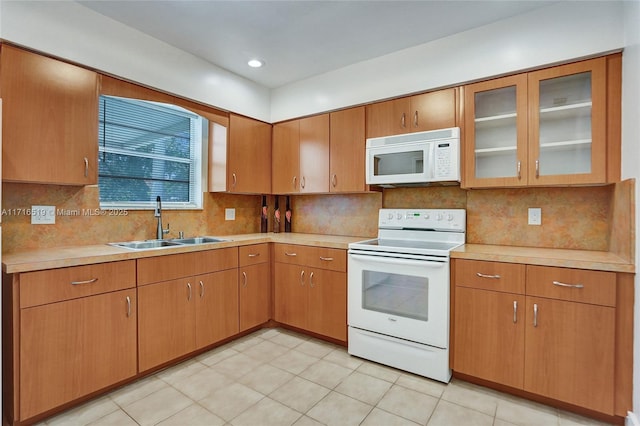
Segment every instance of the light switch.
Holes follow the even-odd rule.
[[[225,220],[235,220],[235,208],[226,208],[225,211]]]
[[[541,208],[529,208],[528,211],[528,224],[531,225],[541,225]]]

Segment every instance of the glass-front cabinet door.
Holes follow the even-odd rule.
[[[528,181],[530,185],[603,183],[606,178],[606,58],[600,58],[528,73],[530,118],[529,127],[529,155],[530,161]]]
[[[527,80],[526,73],[514,76],[506,77],[468,85],[464,88],[465,108],[465,142],[464,146],[465,160],[464,186],[472,187],[501,186],[519,186],[527,184]]]

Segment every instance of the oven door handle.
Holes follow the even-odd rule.
[[[374,256],[370,256],[354,254],[349,254],[349,256],[355,260],[380,263],[399,265],[420,266],[443,267],[447,265],[447,262],[436,261],[428,260],[423,260],[409,259],[397,257]]]

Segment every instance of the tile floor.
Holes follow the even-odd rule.
[[[447,385],[357,358],[349,356],[344,348],[281,329],[263,329],[113,392],[98,399],[49,419],[40,425],[157,425],[202,426],[225,425],[242,426],[297,425],[360,425],[364,426],[425,425],[492,425],[497,426],[520,425],[590,425],[603,424],[579,416],[456,380]]]

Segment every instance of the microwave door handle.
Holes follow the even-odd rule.
[[[424,167],[426,168],[427,176],[428,178],[433,179],[436,177],[434,156],[435,144],[433,143],[429,143],[427,147],[427,162],[426,162]]]

